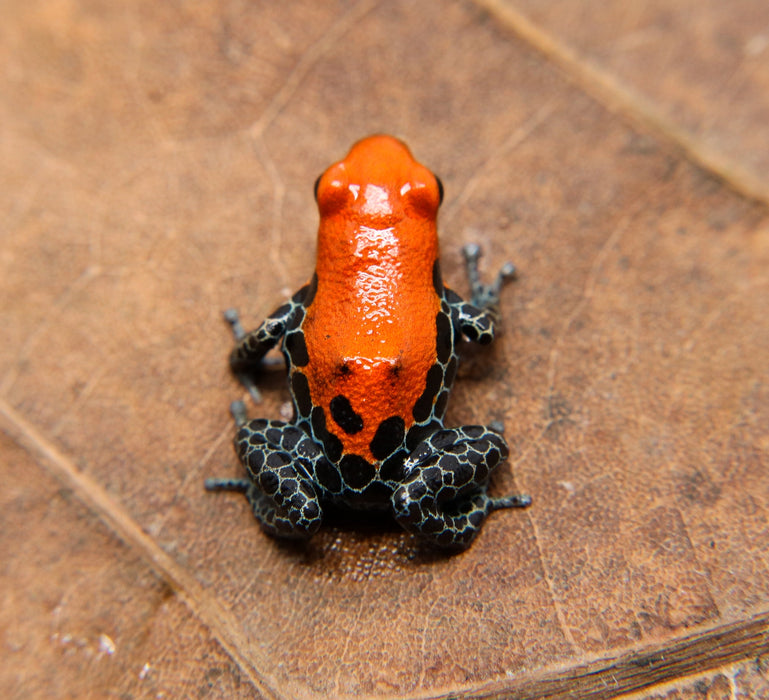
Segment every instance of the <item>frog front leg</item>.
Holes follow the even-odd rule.
[[[290,300],[279,307],[254,330],[246,334],[241,324],[237,311],[231,308],[224,312],[224,318],[230,324],[236,343],[230,355],[230,368],[243,385],[250,391],[256,402],[260,401],[252,376],[261,368],[265,354],[284,339],[284,354],[288,353],[291,358],[302,358],[306,353],[302,333],[297,331],[304,317],[305,307],[310,303],[315,292],[316,282],[314,276],[312,281],[297,291]]]
[[[293,539],[307,539],[321,527],[322,511],[319,493],[312,475],[330,467],[319,446],[303,431],[295,426],[274,420],[260,419],[247,421],[243,402],[233,402],[232,412],[239,429],[234,441],[235,449],[249,476],[245,479],[207,479],[204,487],[209,491],[237,491],[245,494],[257,519],[265,531],[274,536]]]
[[[498,272],[496,280],[491,284],[487,284],[481,281],[478,265],[478,261],[481,255],[481,248],[476,244],[466,244],[462,250],[465,261],[465,266],[471,288],[471,305],[481,311],[481,315],[488,316],[493,323],[499,322],[499,307],[501,291],[504,285],[515,279],[517,274],[515,266],[510,262],[505,262]],[[474,317],[478,314],[468,313],[462,319],[464,324],[471,326],[475,323]],[[484,343],[483,339],[478,341]],[[491,335],[493,336],[493,327]]]
[[[404,529],[447,549],[466,549],[477,535],[487,515],[497,509],[528,506],[531,501],[530,496],[514,495],[497,498],[490,497],[487,492],[489,478],[494,468],[508,456],[508,446],[500,434],[483,426],[465,426],[458,428],[440,430],[418,445],[404,462],[405,482],[393,493],[392,502],[395,517]]]
[[[481,281],[478,269],[478,260],[480,256],[480,247],[475,244],[467,244],[463,249],[467,272],[471,287],[471,301],[467,302],[452,290],[446,289],[446,297],[452,309],[452,321],[455,328],[471,341],[484,345],[491,343],[495,335],[495,326],[499,319],[499,306],[501,289],[507,283],[515,279],[516,271],[512,263],[505,263],[500,270],[494,283],[486,284]]]
[[[260,403],[261,397],[252,376],[260,369],[264,357],[269,350],[276,346],[286,332],[297,312],[297,305],[289,301],[277,309],[253,331],[246,333],[241,324],[237,310],[231,308],[224,312],[224,318],[230,324],[236,343],[230,355],[230,366],[232,371],[241,383],[249,392],[255,403]]]

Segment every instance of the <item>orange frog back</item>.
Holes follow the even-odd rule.
[[[316,288],[302,325],[309,361],[305,369],[313,407],[313,431],[347,455],[356,455],[373,465],[388,455],[415,422],[415,407],[423,396],[431,367],[436,363],[437,316],[441,306],[436,219],[441,197],[440,181],[426,168],[415,161],[405,143],[388,136],[372,136],[356,143],[344,159],[328,168],[315,185],[320,216],[316,272]]]

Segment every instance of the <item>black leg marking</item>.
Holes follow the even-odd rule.
[[[256,518],[267,532],[278,537],[298,539],[308,538],[319,529],[322,518],[321,496],[318,491],[316,472],[327,461],[321,450],[304,431],[295,426],[278,421],[261,419],[249,421],[241,425],[235,439],[235,449],[251,480],[251,487],[246,493]]]
[[[229,309],[224,312],[224,318],[230,324],[235,340],[235,346],[230,355],[230,367],[235,375],[251,395],[255,402],[262,400],[252,376],[257,373],[262,366],[264,357],[290,331],[300,323],[304,313],[304,301],[310,286],[306,286],[301,289],[287,302],[279,307],[254,330],[250,332],[245,332],[235,309]],[[290,347],[284,353],[292,352],[287,359],[293,358],[300,364],[306,359],[306,351],[300,331],[292,331]]]
[[[489,497],[486,491],[489,477],[494,468],[509,454],[507,444],[500,434],[482,426],[466,426],[461,428],[439,430],[418,445],[404,462],[406,481],[393,493],[392,504],[396,520],[407,530],[429,540],[438,546],[449,549],[463,549],[470,545],[490,512],[497,509],[528,506],[530,502],[529,496]]]
[[[224,318],[230,324],[233,335],[237,344],[247,335],[240,321],[238,312],[233,307],[224,311]],[[254,381],[248,373],[244,372],[238,372],[233,370],[236,376],[241,385],[247,390],[254,403],[260,403],[262,399],[259,391]]]
[[[321,495],[318,490],[318,473],[323,474],[329,469],[328,461],[314,441],[302,430],[296,426],[276,421],[261,419],[248,421],[244,404],[236,400],[230,407],[238,429],[234,444],[237,453],[248,474],[247,479],[207,479],[204,487],[209,491],[236,491],[245,494],[257,519],[265,531],[277,537],[300,539],[309,538],[319,529],[322,518]]]

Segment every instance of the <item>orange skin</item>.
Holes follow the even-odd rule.
[[[438,257],[436,218],[441,196],[437,180],[429,170],[415,161],[406,145],[393,137],[378,135],[358,141],[343,160],[327,169],[318,181],[316,193],[320,215],[317,258],[317,292],[307,310],[303,328],[310,361],[306,371],[313,405],[328,408],[331,400],[340,394],[348,398],[354,411],[363,418],[364,428],[351,436],[329,419],[327,429],[341,440],[345,454],[357,454],[378,466],[368,446],[382,420],[397,415],[404,420],[406,431],[415,422],[411,410],[424,389],[427,371],[436,362],[436,317],[441,303],[433,285],[433,270]]]

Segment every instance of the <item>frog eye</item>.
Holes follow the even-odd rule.
[[[401,196],[414,213],[420,216],[434,217],[442,199],[442,186],[437,178],[427,178],[409,182],[401,190]]]
[[[357,193],[349,183],[348,175],[342,165],[333,166],[319,177],[315,184],[315,198],[321,215],[331,215],[341,210],[350,204],[356,197]]]
[[[437,185],[439,193],[439,207],[442,203],[444,198],[444,188],[443,184],[441,180],[437,175],[433,174],[435,178]]]

